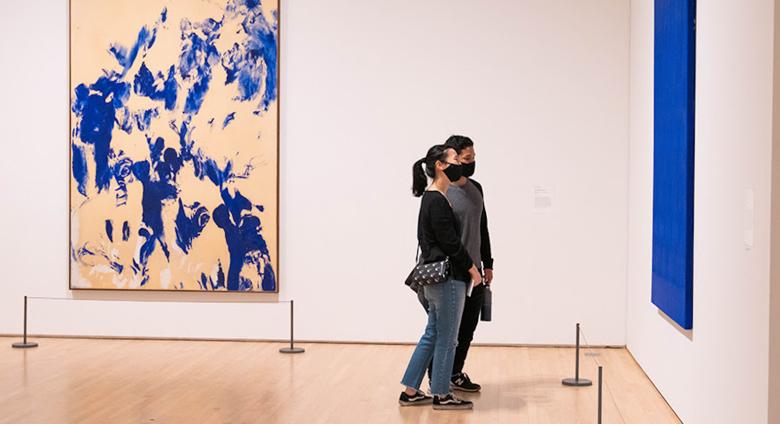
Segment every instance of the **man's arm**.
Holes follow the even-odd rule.
[[[483,266],[485,270],[492,270],[494,265],[494,260],[492,256],[492,252],[488,224],[488,218],[486,210],[486,207],[483,206],[480,225],[481,243],[480,249],[482,258]],[[481,184],[474,180],[471,180],[480,192],[483,197],[483,205],[484,203],[484,192]]]

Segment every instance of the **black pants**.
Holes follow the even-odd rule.
[[[460,325],[458,337],[458,343],[456,349],[452,375],[455,375],[462,372],[475,331],[480,318],[480,314],[484,299],[484,283],[473,288],[471,296],[466,297],[464,309]],[[418,298],[428,313],[428,307],[427,302],[422,294],[422,290],[418,294]],[[433,364],[429,364],[428,371],[429,380],[430,378]]]

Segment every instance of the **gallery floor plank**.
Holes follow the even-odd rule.
[[[412,346],[308,344],[303,355],[281,355],[274,343],[66,339],[37,339],[42,346],[31,350],[11,349],[12,338],[0,338],[0,423],[366,423],[596,423],[596,388],[563,388],[560,378],[572,376],[573,350],[567,348],[473,347],[467,362],[467,372],[484,387],[482,394],[464,396],[476,401],[474,412],[440,412],[427,407],[401,408],[397,403],[401,376],[412,351]],[[596,381],[596,358],[604,366],[604,423],[680,423],[675,415],[625,349],[598,349],[596,357],[583,357],[582,376]]]

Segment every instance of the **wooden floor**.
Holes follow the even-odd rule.
[[[474,411],[434,411],[429,407],[400,408],[396,401],[402,387],[398,383],[413,348],[409,346],[310,344],[303,355],[283,355],[277,352],[281,345],[269,343],[58,339],[37,339],[41,346],[32,350],[15,350],[9,345],[17,339],[0,338],[0,423],[428,423],[596,423],[597,387],[571,388],[561,386],[560,379],[573,376],[573,349],[559,348],[476,347],[471,350],[466,369],[474,379],[484,385],[483,393],[466,397],[475,401]],[[599,349],[597,358],[605,369],[604,423],[676,423],[680,422],[625,349]],[[595,380],[596,368],[593,356],[583,356],[583,376]]]

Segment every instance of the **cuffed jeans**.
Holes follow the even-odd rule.
[[[464,306],[467,284],[457,280],[450,280],[446,282],[424,287],[424,295],[429,305],[428,310],[428,321],[423,335],[417,345],[401,382],[404,386],[419,389],[429,364],[433,361],[433,367],[431,379],[431,390],[434,395],[447,395],[450,391],[450,383],[457,342],[457,338]]]
[[[484,302],[485,292],[485,284],[481,284],[474,287],[471,296],[466,297],[457,340],[457,345],[455,353],[452,374],[453,377],[463,371],[465,363],[476,328],[479,322],[482,306]],[[432,373],[432,362],[428,369],[428,376],[431,377]],[[427,309],[427,302],[422,305]]]

